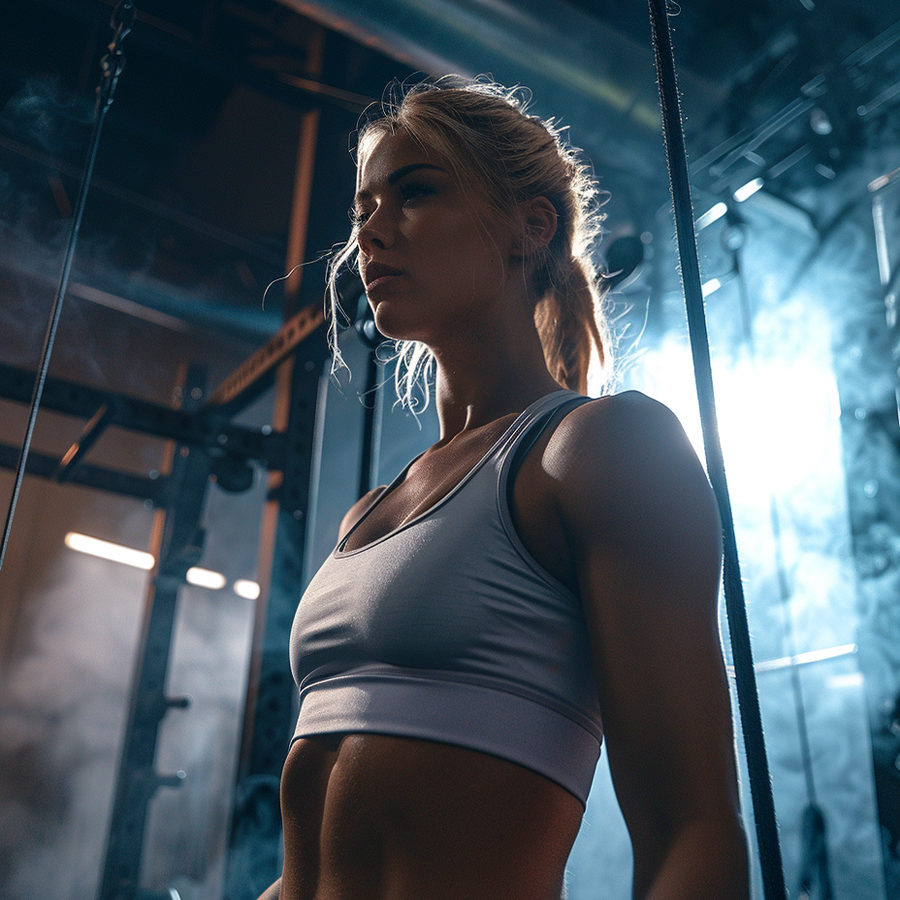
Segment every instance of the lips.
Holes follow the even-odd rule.
[[[388,279],[404,274],[401,270],[383,263],[371,261],[364,265],[363,270],[363,280],[366,286],[367,290],[370,289],[383,279]]]

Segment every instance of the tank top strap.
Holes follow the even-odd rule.
[[[569,390],[561,390],[541,398],[526,410],[508,434],[508,438],[498,450],[498,458],[501,470],[509,469],[507,477],[511,482],[526,455],[554,420],[561,421],[570,411],[592,399]]]

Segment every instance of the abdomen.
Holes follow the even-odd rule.
[[[285,856],[281,900],[460,900],[556,900],[560,895],[565,864],[581,820],[582,804],[569,792],[537,773],[493,756],[445,744],[373,734],[350,735],[330,746],[316,739],[295,741],[286,763],[282,780]]]

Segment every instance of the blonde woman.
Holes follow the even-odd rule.
[[[360,132],[353,234],[334,266],[356,260],[379,331],[399,342],[401,396],[410,398],[417,379],[432,377],[440,440],[409,464],[392,484],[368,493],[345,515],[337,546],[298,605],[290,657],[300,693],[299,720],[283,773],[284,870],[264,900],[560,900],[566,861],[578,830],[602,742],[634,849],[634,897],[651,900],[747,900],[747,849],[739,815],[730,708],[716,617],[721,528],[706,477],[675,417],[661,405],[635,392],[585,400],[588,364],[610,364],[601,308],[603,286],[589,254],[598,228],[595,187],[584,166],[552,125],[528,115],[515,93],[490,84],[453,81],[419,85],[389,105]]]

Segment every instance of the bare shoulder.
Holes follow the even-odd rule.
[[[639,487],[635,480],[654,479],[665,473],[682,469],[703,475],[702,468],[678,419],[665,405],[637,391],[631,391],[600,398],[580,406],[567,415],[554,432],[547,446],[545,461],[562,481],[582,481],[596,489],[613,490]]]
[[[616,792],[633,841],[635,896],[655,895],[676,871],[679,848],[692,847],[677,876],[686,897],[747,897],[746,854],[738,810],[728,686],[723,663],[717,613],[721,558],[721,531],[716,503],[704,471],[680,423],[670,409],[638,393],[625,393],[581,405],[564,418],[546,446],[545,466],[555,471],[558,514],[566,534],[592,645],[609,763]]]
[[[649,452],[666,444],[684,443],[686,450],[689,446],[685,433],[674,413],[663,404],[638,391],[628,391],[622,393],[604,396],[577,407],[567,415],[554,434],[554,440],[568,451],[579,456],[592,450],[613,451],[617,447],[630,452],[642,446]]]
[[[597,399],[573,410],[561,423],[546,446],[543,466],[555,483],[560,514],[574,545],[615,548],[630,555],[679,552],[676,545],[690,537],[718,558],[720,529],[716,504],[704,470],[677,417],[666,406],[638,392],[632,391]]]

